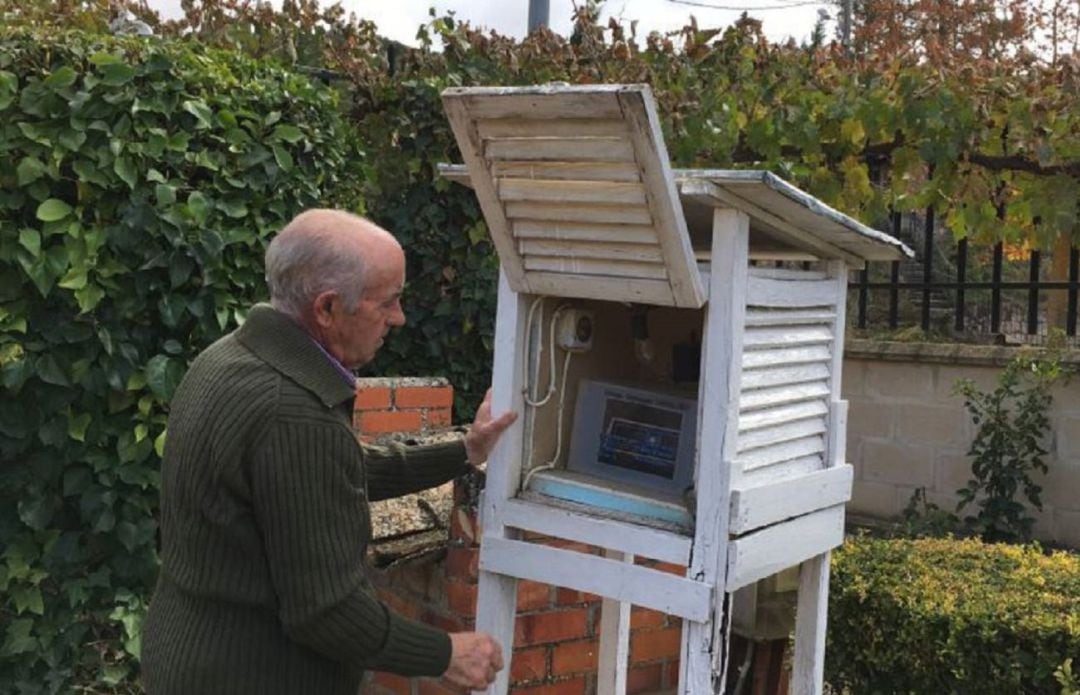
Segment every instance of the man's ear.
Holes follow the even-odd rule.
[[[316,324],[323,328],[329,327],[333,322],[334,305],[339,299],[337,291],[329,290],[319,294],[313,299],[311,304],[312,314]]]

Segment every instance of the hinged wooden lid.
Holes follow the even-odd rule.
[[[688,307],[702,307],[705,298],[658,121],[655,103],[648,85],[559,86],[514,88],[450,88],[441,96],[509,284],[517,292]]]

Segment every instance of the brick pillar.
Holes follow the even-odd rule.
[[[359,378],[354,408],[354,426],[364,441],[375,441],[391,435],[425,435],[450,427],[453,401],[453,388],[445,378],[437,377]]]

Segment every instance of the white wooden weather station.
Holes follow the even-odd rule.
[[[442,166],[443,175],[474,188],[501,265],[495,339],[493,408],[522,414],[491,455],[483,500],[477,628],[491,633],[506,650],[513,644],[517,580],[527,579],[601,595],[599,695],[625,694],[630,605],[642,606],[683,618],[679,695],[723,693],[732,623],[753,623],[756,585],[785,571],[798,577],[792,692],[819,695],[822,685],[830,549],[841,544],[853,470],[844,460],[846,403],[840,398],[847,270],[912,255],[902,243],[847,217],[766,171],[671,170],[651,91],[646,85],[552,86],[452,88],[441,95],[465,164]],[[508,692],[508,668],[486,692],[498,695]],[[682,576],[659,570],[643,559],[686,567]],[[538,534],[568,543],[534,542]],[[577,552],[584,545],[602,549],[603,553]]]

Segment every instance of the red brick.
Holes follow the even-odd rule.
[[[360,420],[360,431],[364,434],[372,434],[421,431],[422,425],[422,417],[420,411],[375,411],[361,413]]]
[[[602,600],[600,596],[591,593],[583,592],[558,586],[556,594],[556,604],[562,606],[580,604],[592,604],[600,602]]]
[[[582,677],[578,677],[547,684],[527,687],[515,687],[510,690],[515,695],[585,695],[586,691],[586,680]]]
[[[392,610],[401,615],[414,620],[419,619],[421,612],[421,607],[416,601],[412,601],[389,591],[385,589],[380,589],[377,593],[379,598]]]
[[[469,580],[476,580],[478,576],[478,566],[479,548],[472,546],[452,546],[447,549],[446,568],[446,574],[450,578]]]
[[[657,562],[654,568],[659,571],[680,576],[686,576],[687,567],[671,563],[661,562]]]
[[[476,513],[468,508],[462,507],[458,507],[453,510],[451,517],[450,540],[462,540],[469,544],[476,544],[478,537],[478,532],[479,528]]]
[[[450,415],[450,408],[435,408],[427,412],[427,421],[428,427],[448,427],[453,424]]]
[[[468,692],[466,689],[458,687],[444,681],[425,678],[418,680],[418,695],[461,695]]]
[[[391,389],[386,387],[380,387],[364,388],[362,387],[357,389],[354,403],[355,410],[380,410],[389,409],[391,404]]]
[[[450,616],[428,610],[424,612],[421,617],[422,622],[447,632],[453,632],[474,631],[474,620],[469,616],[464,617],[460,616]]]
[[[396,695],[411,695],[412,692],[410,679],[399,675],[386,672],[378,672],[374,675],[373,682],[380,687]]]
[[[510,679],[512,683],[517,683],[542,679],[548,677],[547,666],[547,647],[542,647],[531,648],[514,650],[510,666]]]
[[[565,642],[555,646],[552,653],[552,675],[561,676],[575,673],[594,672],[598,666],[598,644],[596,640],[581,640],[583,641]]]
[[[665,622],[665,614],[652,610],[638,607],[634,607],[631,612],[631,619],[630,623],[631,629],[646,628],[655,628],[662,627]]]
[[[680,655],[681,633],[681,628],[666,628],[658,630],[641,630],[631,634],[630,659],[632,663],[645,662],[668,658],[676,658]]]
[[[550,607],[550,585],[528,580],[524,580],[517,583],[517,611],[529,611],[538,610]]]
[[[394,397],[395,406],[402,408],[424,408],[451,407],[453,403],[453,388],[448,386],[440,387],[399,387],[395,390]]]
[[[476,584],[453,581],[447,582],[447,597],[448,607],[454,612],[462,615],[471,616],[475,615],[476,610],[477,592],[478,588]]]
[[[586,554],[599,554],[599,548],[579,542],[555,538],[553,538],[543,540],[542,544],[549,546]]]
[[[647,666],[629,669],[627,673],[627,694],[632,695],[638,693],[655,691],[663,687],[662,678],[662,664],[658,663]]]
[[[515,646],[521,646],[562,641],[586,636],[588,629],[588,609],[574,609],[572,610],[556,611],[523,616],[519,616],[515,625]]]

